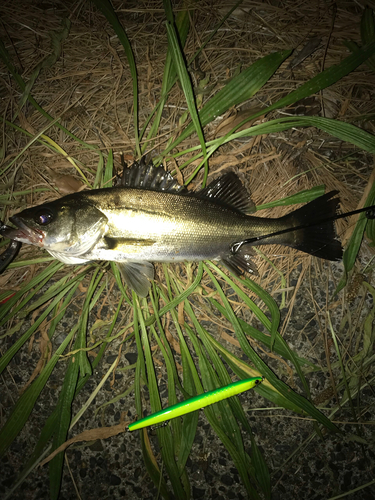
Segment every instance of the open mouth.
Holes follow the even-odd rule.
[[[35,228],[31,228],[24,223],[19,217],[13,215],[9,220],[18,227],[16,229],[6,226],[1,228],[1,236],[17,241],[24,243],[31,244],[41,247],[43,246],[43,242],[45,235],[41,230]]]

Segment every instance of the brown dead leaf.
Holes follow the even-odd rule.
[[[185,321],[184,320],[184,301],[182,301],[178,306],[178,321],[181,326],[184,326]]]
[[[34,332],[30,338],[29,340],[28,347],[28,354],[30,354],[32,350],[35,339],[35,336],[36,332]],[[32,313],[30,324],[31,322],[32,326],[35,322],[40,312],[37,310]]]
[[[240,344],[237,339],[234,338],[228,334],[224,332],[221,333],[221,338],[222,338],[233,345],[237,347],[240,347]]]
[[[168,341],[173,348],[176,353],[181,354],[180,346],[179,344],[174,338],[169,331],[166,331],[166,336]]]
[[[15,292],[19,290],[21,288],[18,286],[11,286],[14,281],[13,276],[15,273],[14,271],[12,272],[7,272],[7,273],[0,276],[0,289],[3,293],[7,291],[8,289],[10,294]]]
[[[169,321],[168,323],[164,328],[166,336],[167,339],[169,343],[178,354],[182,354],[181,353],[179,342],[177,342],[170,332],[168,327]]]
[[[131,164],[133,163],[135,159],[133,155],[129,154],[122,154],[124,162],[128,163],[126,164]]]
[[[183,373],[183,370],[182,365],[180,365],[177,361],[176,363],[176,368],[179,373]]]
[[[184,184],[184,181],[182,173],[178,166],[176,161],[174,160],[176,159],[172,159],[175,167],[176,173],[176,177],[179,184],[182,185]]]
[[[48,335],[48,328],[49,322],[46,320],[44,320],[37,330],[41,336],[36,342],[39,343],[39,347],[41,355],[35,368],[32,374],[29,379],[20,391],[20,395],[30,386],[33,381],[42,371],[47,362],[50,360],[52,351],[52,345]],[[32,344],[36,338],[33,334],[32,339],[33,342],[29,345],[29,352],[31,352]]]
[[[60,167],[66,168],[67,166],[71,167],[70,163],[66,161],[67,162],[61,162],[60,161],[61,165],[55,165],[55,169],[51,169],[50,167],[45,167],[48,172],[52,182],[58,190],[63,195],[72,193],[79,192],[84,189],[86,185],[72,175],[68,174],[64,175],[57,174],[55,170]]]
[[[32,126],[22,111],[23,110],[18,110],[18,116],[20,121],[21,127],[34,136],[38,133],[37,132]]]
[[[156,357],[153,358],[154,363],[160,367],[163,367],[164,366],[164,362]]]
[[[226,135],[229,132],[237,125],[247,118],[259,112],[262,109],[258,107],[253,107],[255,108],[251,108],[244,110],[240,111],[236,114],[231,116],[220,123],[216,130],[214,134],[215,138]],[[264,118],[264,115],[263,115],[255,119],[249,121],[238,129],[237,132],[245,129],[251,127],[255,122],[260,120]]]
[[[88,289],[88,287],[84,287],[84,286],[81,282],[78,286],[78,288],[81,292],[86,293]]]
[[[61,194],[68,194],[81,191],[82,190],[86,187],[85,184],[80,181],[73,176],[71,175],[63,175],[65,176],[61,176],[55,181],[55,185]]]
[[[44,460],[40,463],[40,467],[44,465],[54,458],[57,454],[63,451],[72,444],[76,442],[83,441],[94,441],[98,439],[106,439],[108,438],[124,432],[127,430],[128,422],[123,422],[119,424],[114,426],[97,428],[85,431],[64,443],[59,447]]]

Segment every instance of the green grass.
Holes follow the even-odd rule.
[[[212,263],[200,263],[195,271],[187,264],[187,281],[183,282],[171,268],[164,267],[167,292],[155,282],[148,299],[141,299],[124,288],[117,267],[112,263],[109,279],[104,264],[73,268],[65,266],[63,278],[59,277],[63,264],[52,261],[0,308],[0,324],[22,320],[31,312],[38,311],[38,318],[0,359],[0,374],[47,317],[51,319],[47,337],[52,338],[80,284],[85,283],[87,290],[79,321],[47,362],[39,375],[19,398],[10,416],[0,432],[0,453],[4,454],[22,429],[57,363],[70,346],[65,375],[56,408],[41,431],[39,440],[16,484],[20,483],[46,453],[46,449],[52,452],[65,442],[71,427],[88,407],[83,407],[76,416],[72,414],[72,404],[102,359],[108,345],[127,331],[132,329],[138,352],[138,359],[134,371],[134,396],[138,415],[142,416],[145,386],[149,396],[149,413],[162,408],[151,345],[158,345],[168,378],[168,406],[181,399],[231,383],[233,373],[240,378],[262,374],[267,380],[255,390],[274,405],[314,419],[316,423],[315,435],[323,428],[337,433],[337,426],[312,403],[304,368],[319,369],[292,351],[279,333],[280,312],[276,303],[268,293],[250,279],[242,280],[242,286]],[[221,145],[240,137],[279,132],[294,127],[315,127],[366,151],[375,152],[375,137],[349,123],[317,117],[299,117],[275,119],[237,132],[241,124],[223,137],[212,141],[205,141],[204,127],[218,116],[255,95],[269,80],[289,55],[290,51],[277,52],[261,58],[243,70],[198,109],[183,50],[190,25],[188,11],[180,11],[175,22],[171,4],[165,0],[168,47],[162,85],[162,98],[139,132],[137,65],[130,42],[109,1],[94,0],[124,47],[133,80],[135,147],[138,157],[142,150],[141,142],[148,128],[147,140],[152,142],[158,133],[162,112],[172,86],[180,81],[191,117],[178,138],[170,142],[157,160],[197,152],[181,168],[185,167],[195,159],[200,159],[200,164],[188,179],[189,184],[202,167],[207,180],[209,158]],[[256,444],[246,416],[238,398],[232,398],[204,410],[205,416],[231,456],[250,498],[271,498],[271,478],[266,464]],[[146,469],[163,497],[167,499],[172,492],[178,499],[191,498],[191,489],[186,467],[198,424],[198,412],[173,421],[171,425],[156,430],[162,457],[155,457],[145,430],[138,432]],[[246,120],[282,108],[332,85],[364,63],[373,64],[375,51],[374,30],[366,9],[364,47],[358,47],[338,65],[329,68],[272,105]],[[18,73],[4,45],[0,40],[0,56],[22,92],[22,103],[27,101],[51,123],[28,142],[21,155],[36,141],[66,157],[66,153],[45,135],[51,125],[57,126],[83,148],[97,155],[97,170],[92,188],[110,187],[113,171],[113,155],[103,156],[99,149],[82,141],[42,109],[32,97],[32,84],[26,84]],[[105,337],[87,346],[88,320],[93,309],[100,300],[109,280],[115,280],[122,296]],[[233,354],[208,332],[199,321],[192,297],[197,293],[214,314],[220,314],[230,322],[246,362]],[[278,378],[252,347],[249,338],[289,360],[304,389],[304,396],[294,391]],[[237,317],[224,291],[229,286],[264,327],[266,334]],[[344,257],[346,273],[353,267],[368,222],[363,215],[359,221]],[[58,499],[65,454],[59,453],[49,463],[51,499]],[[182,376],[178,375],[176,358],[168,342],[164,322],[169,313],[177,336],[181,353]],[[257,208],[306,202],[320,195],[324,187],[320,186]],[[130,306],[133,312],[133,320],[118,331],[116,325],[122,304]],[[345,368],[341,362],[340,368],[348,402],[356,391],[347,379]],[[198,139],[196,147],[176,152],[176,147],[194,133]],[[373,310],[365,326],[367,353],[373,342],[370,326]],[[247,433],[252,443],[251,455],[244,449],[242,432]],[[70,158],[84,182],[88,183],[83,167]],[[89,362],[87,350],[98,348],[94,363]],[[261,308],[243,290],[254,293],[262,302]],[[204,274],[208,279],[210,294],[200,285]],[[375,193],[373,186],[366,203],[374,205]],[[29,265],[29,261],[16,261],[12,267]],[[5,194],[0,198],[5,205],[10,199]],[[26,192],[17,192],[12,197],[22,197]],[[68,36],[69,24],[61,34]],[[5,121],[6,126],[17,126],[11,122]],[[373,235],[372,225],[366,229]],[[20,133],[31,135],[18,127]],[[346,284],[346,274],[340,286]],[[6,291],[0,298],[9,297]]]

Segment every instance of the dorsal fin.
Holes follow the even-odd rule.
[[[144,189],[182,194],[206,199],[227,205],[241,212],[246,213],[254,212],[255,207],[246,188],[242,184],[238,176],[233,172],[229,172],[217,178],[201,191],[189,192],[185,186],[179,184],[170,174],[161,167],[155,167],[152,162],[146,163],[146,157],[142,157],[139,162],[136,161],[128,168],[125,163],[122,175],[117,181],[116,186]]]
[[[229,205],[239,211],[245,213],[249,213],[254,212],[255,206],[251,199],[250,195],[247,190],[243,185],[238,176],[233,172],[229,172],[214,180],[205,188],[200,191],[194,193],[196,196]]]
[[[125,163],[122,175],[116,184],[117,186],[142,189],[182,194],[187,191],[185,187],[181,185],[172,177],[170,173],[166,171],[161,167],[155,167],[152,162],[146,163],[145,157],[142,157],[139,162],[136,161],[128,168]]]

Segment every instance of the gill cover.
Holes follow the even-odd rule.
[[[48,226],[45,231],[46,235],[44,246],[51,255],[63,262],[67,264],[77,264],[87,262],[87,259],[79,257],[89,252],[97,243],[104,234],[106,230],[107,218],[101,211],[92,206],[89,206],[80,208],[62,207],[66,209],[57,214],[56,227],[60,227],[61,233],[58,242],[56,236],[51,233]],[[53,226],[53,220],[49,225]]]

